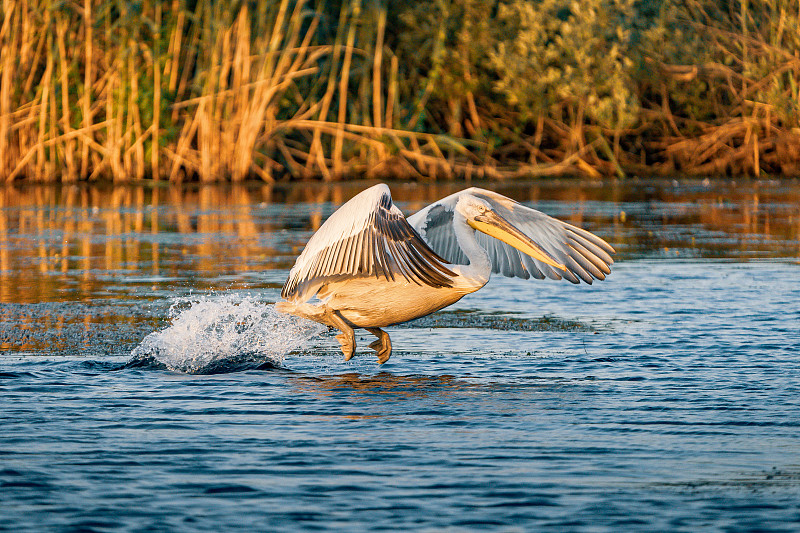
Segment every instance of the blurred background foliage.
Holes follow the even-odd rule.
[[[265,180],[320,177],[331,180],[357,175],[426,178],[486,177],[499,178],[579,173],[591,176],[642,174],[755,175],[800,173],[800,0],[428,0],[411,3],[398,0],[166,0],[5,0],[0,8],[0,180],[148,179]]]

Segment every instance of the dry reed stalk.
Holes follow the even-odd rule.
[[[208,112],[209,122],[206,130],[209,136],[205,145],[210,148],[210,153],[213,165],[210,170],[209,181],[213,181],[223,173],[228,162],[222,151],[222,144],[227,138],[222,120],[224,101],[220,97],[210,100]],[[223,87],[227,87],[227,71],[230,61],[230,41],[229,36],[233,29],[229,27],[221,31],[216,32],[217,42],[213,49],[211,68],[208,75],[211,83],[210,92],[219,92]],[[216,5],[216,11],[211,19],[212,23],[221,19],[220,6]]]
[[[758,137],[757,133],[753,133],[752,138],[753,161],[753,165],[754,177],[759,178],[761,173],[760,164],[760,155]]]
[[[373,127],[380,128],[383,126],[384,112],[382,101],[382,89],[381,85],[382,77],[382,70],[384,39],[386,24],[387,10],[383,7],[379,12],[374,58],[373,62],[372,77],[373,85],[372,89],[373,103]],[[388,156],[385,147],[381,145],[375,150],[378,161],[382,161]]]
[[[169,182],[176,182],[180,180],[181,162],[190,159],[189,150],[191,141],[195,137],[198,127],[197,114],[193,120],[187,120],[184,124],[182,129],[178,137],[177,148],[174,153],[173,162],[169,177]],[[197,170],[199,174],[199,164]]]
[[[62,124],[62,129],[65,134],[69,134],[71,129],[69,91],[69,68],[67,63],[66,36],[69,20],[64,19],[56,20],[57,40],[59,55],[59,65],[61,86]],[[63,148],[66,166],[66,174],[64,178],[69,181],[76,181],[78,177],[77,170],[75,165],[73,149],[73,143],[66,139],[63,144]]]
[[[347,106],[348,86],[352,53],[355,42],[356,23],[351,23],[348,29],[344,60],[343,61],[339,83],[339,101],[337,121],[342,128],[346,122]],[[333,156],[333,164],[334,176],[341,177],[343,173],[342,157],[343,143],[343,135],[337,134],[334,141]],[[351,0],[351,8],[353,16],[357,17],[361,10],[360,0]]]
[[[158,181],[160,177],[159,168],[160,136],[161,93],[162,75],[160,42],[161,40],[162,16],[162,7],[160,2],[156,2],[155,9],[155,27],[153,47],[153,57],[152,61],[153,67],[154,91],[153,100],[153,110],[152,139],[150,165],[151,169],[151,178]]]
[[[11,107],[12,75],[14,70],[13,59],[11,51],[17,36],[7,37],[11,30],[16,12],[15,5],[11,6],[9,1],[4,7],[5,17],[0,32],[0,161],[0,173],[7,174],[12,164],[9,137]],[[9,40],[12,44],[7,44]],[[10,9],[14,10],[9,13]]]
[[[56,90],[49,90],[49,100],[47,120],[47,130],[45,137],[49,139],[58,137],[59,133],[57,125],[59,121],[56,94]],[[56,174],[56,170],[60,163],[57,152],[59,147],[55,144],[51,149],[47,150],[48,157],[46,161],[45,173],[36,178],[45,181],[51,181]],[[52,39],[49,39],[49,48],[53,47]],[[53,69],[57,68],[53,65]]]
[[[226,87],[234,94],[239,93],[238,79],[238,43],[244,39],[249,39],[249,35],[242,35],[245,33],[241,24],[245,7],[242,7],[237,18],[230,27],[228,31],[224,32],[222,38],[222,55],[219,79],[219,88]],[[236,101],[242,96],[238,94],[233,98],[218,98],[218,110],[221,129],[219,137],[220,148],[234,145],[235,141],[234,127],[241,123],[241,116]],[[230,126],[226,127],[222,122],[223,115]],[[237,44],[232,46],[231,40],[235,40]],[[229,78],[233,78],[233,84],[229,83]]]
[[[44,146],[44,142],[46,133],[46,121],[48,113],[49,98],[50,92],[50,81],[52,74],[53,64],[51,55],[47,55],[45,72],[42,78],[41,91],[41,102],[39,115],[38,132],[36,143],[37,164],[36,173],[41,176],[45,174],[46,159]],[[21,173],[24,166],[18,164],[14,172],[6,177],[6,181],[12,181],[18,173]]]
[[[211,144],[213,133],[211,127],[211,115],[206,108],[211,105],[204,102],[198,108],[195,118],[197,123],[198,149],[200,153],[200,159],[201,163],[199,176],[201,181],[205,182],[213,180],[213,161],[212,152],[213,148]]]
[[[38,40],[32,56],[23,56],[22,59],[25,65],[35,66],[40,64],[41,58],[45,48],[47,35],[47,31],[39,31]],[[37,73],[37,68],[30,68],[26,79],[23,84],[22,93],[27,95],[31,91],[35,77]],[[32,28],[28,28],[25,24],[23,27],[27,29],[23,34],[28,36],[28,32],[36,31]],[[46,15],[45,22],[50,17]]]
[[[8,47],[4,45],[0,51],[0,69],[3,69],[0,73],[0,173],[7,174],[8,170],[12,164],[8,141],[9,137],[9,117],[11,113],[11,104],[10,100],[11,94],[11,62]]]
[[[184,99],[193,65],[198,60],[199,54],[200,28],[199,24],[191,24],[188,36],[186,38],[186,42],[185,47],[180,46],[181,42],[180,36],[176,36],[175,57],[175,62],[176,68],[174,72],[177,78],[177,64],[179,63],[180,51],[185,48],[187,51],[184,56],[183,65],[181,69],[181,74],[176,86],[173,87],[173,81],[170,85],[170,90],[175,92],[176,101],[180,101]],[[205,2],[197,2],[193,16],[195,20],[202,20],[202,12]],[[173,109],[173,123],[179,123],[179,118],[178,109]]]
[[[139,109],[139,85],[137,72],[133,71],[130,74],[130,105],[128,112],[132,125],[130,129],[132,142],[128,144],[130,147],[126,153],[134,152],[136,160],[132,160],[131,164],[133,168],[129,175],[133,175],[139,180],[143,179],[146,167],[144,148],[144,139],[148,134],[142,130],[141,117]]]
[[[170,35],[166,58],[170,58],[166,61],[165,68],[165,76],[169,76],[169,80],[167,84],[169,92],[175,93],[177,86],[181,46],[184,29],[185,14],[184,10],[180,8],[179,0],[173,0],[172,5],[172,13],[177,12],[177,19],[173,30]]]
[[[397,92],[398,78],[397,80],[399,66],[397,56],[392,53],[390,64],[390,76],[387,91],[387,96],[385,117],[384,125],[389,128],[395,128],[395,119],[394,114],[395,100],[397,96]]]
[[[114,94],[117,83],[118,62],[119,58],[115,56],[105,57],[109,63],[106,71],[103,76],[102,92],[100,98],[105,104],[105,116],[107,120],[104,143],[108,150],[100,165],[95,169],[90,177],[94,177],[103,170],[108,169],[113,180],[117,180],[121,173],[119,169],[117,131],[117,120],[114,107]],[[112,34],[110,21],[107,17],[104,21],[104,32],[105,42],[110,42]]]
[[[94,36],[93,31],[92,0],[84,0],[83,20],[84,36],[84,52],[85,56],[84,63],[84,83],[82,99],[83,127],[88,128],[91,124],[91,88],[93,84],[93,42]],[[90,143],[85,138],[82,143],[81,154],[81,165],[79,175],[82,177],[88,175],[89,163],[89,153]]]
[[[123,172],[117,179],[119,181],[127,181],[134,172],[132,156],[132,151],[128,148],[132,147],[132,140],[135,136],[134,131],[134,115],[133,111],[136,104],[134,100],[134,93],[132,85],[133,79],[135,72],[133,65],[133,56],[129,48],[125,62],[127,71],[122,78],[123,84],[123,91],[120,97],[120,108],[118,114],[120,118],[121,133],[120,137],[121,143],[120,148]]]

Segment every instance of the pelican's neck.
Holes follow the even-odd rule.
[[[487,283],[491,275],[492,267],[488,254],[479,244],[475,235],[475,229],[468,225],[465,217],[456,210],[454,214],[453,226],[458,244],[469,260],[469,264],[461,269],[462,275],[478,282],[483,286]]]

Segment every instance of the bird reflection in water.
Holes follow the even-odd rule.
[[[349,400],[373,400],[377,397],[396,400],[418,400],[432,397],[438,400],[457,393],[461,393],[476,386],[468,381],[458,379],[451,375],[401,375],[385,372],[367,375],[355,372],[327,376],[316,377],[306,376],[299,376],[294,383],[299,392],[309,394],[321,398],[335,397],[340,399],[345,392]],[[361,415],[347,414],[347,418],[366,418],[378,416],[373,410]],[[369,401],[363,405],[370,405]]]

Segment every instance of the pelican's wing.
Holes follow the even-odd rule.
[[[513,277],[542,279],[546,276],[553,279],[565,278],[574,283],[581,281],[591,284],[594,278],[603,280],[610,271],[614,249],[602,239],[587,231],[556,219],[497,193],[479,188],[471,188],[442,199],[408,218],[409,223],[422,235],[434,251],[453,264],[465,264],[469,261],[458,245],[452,222],[459,195],[468,193],[487,201],[497,213],[525,234],[556,261],[565,266],[563,271],[542,262],[493,237],[476,231],[477,242],[488,252],[494,272]]]
[[[446,267],[444,260],[433,251],[406,220],[403,214],[392,202],[389,187],[379,184],[361,192],[334,212],[311,238],[291,270],[281,294],[283,298],[303,302],[314,296],[322,285],[331,281],[357,277],[383,277],[388,280],[403,279],[421,285],[436,287],[451,287],[454,273]]]

